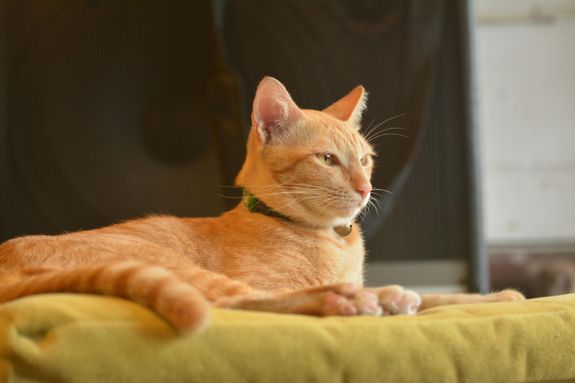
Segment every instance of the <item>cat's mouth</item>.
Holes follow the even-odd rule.
[[[320,216],[327,223],[332,224],[334,220],[340,223],[347,223],[351,221],[369,204],[370,194],[362,195],[339,189],[340,190],[326,190],[319,193],[298,192],[293,194],[295,200],[310,213],[319,218]],[[283,205],[289,207],[293,207],[294,203],[288,203]]]
[[[367,206],[371,197],[371,195],[369,192],[368,194],[363,197],[362,197],[357,201],[356,205],[360,210]]]
[[[367,206],[370,197],[366,195],[366,197],[359,200],[356,200],[345,203],[342,203],[339,210],[342,217],[349,219],[355,218],[361,211],[363,209]]]

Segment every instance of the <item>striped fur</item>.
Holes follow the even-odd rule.
[[[178,329],[183,332],[191,332],[203,329],[208,322],[209,306],[207,301],[199,291],[189,284],[184,282],[173,273],[161,267],[149,265],[134,261],[120,261],[105,265],[90,265],[61,270],[45,270],[41,272],[33,272],[25,280],[3,285],[0,291],[0,302],[34,294],[60,292],[102,294],[127,298],[147,306],[169,321]]]

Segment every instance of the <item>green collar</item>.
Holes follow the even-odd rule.
[[[250,192],[245,189],[243,191],[243,199],[244,203],[250,212],[262,213],[262,214],[283,219],[291,222],[291,219],[267,206],[264,202],[259,199]]]
[[[290,222],[294,222],[290,218],[274,210],[268,206],[249,191],[243,188],[243,202],[250,212],[260,213],[265,215],[282,219]],[[332,228],[340,236],[344,237],[350,234],[352,230],[352,224],[350,223],[346,225],[339,225]]]

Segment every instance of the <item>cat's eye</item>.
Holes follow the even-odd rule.
[[[371,161],[372,159],[370,155],[364,155],[360,160],[362,166],[367,166],[371,164]]]
[[[318,154],[318,158],[325,164],[329,166],[332,166],[337,164],[337,158],[334,154],[327,152],[323,153]]]

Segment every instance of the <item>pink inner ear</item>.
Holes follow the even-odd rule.
[[[293,101],[287,90],[280,82],[273,78],[269,77],[265,77],[259,84],[254,101],[253,108],[253,118],[254,122],[257,126],[258,132],[263,143],[267,143],[275,137],[280,135],[295,121],[303,117],[303,113]]]

